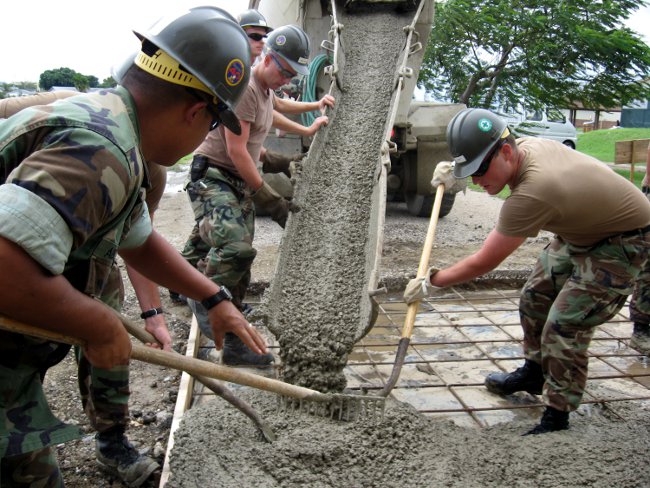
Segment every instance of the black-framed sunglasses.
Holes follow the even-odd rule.
[[[277,59],[275,55],[271,54],[270,55],[270,56],[275,63],[281,75],[285,78],[293,78],[297,76],[297,73],[293,72],[290,71],[283,67],[279,60]]]
[[[494,147],[482,162],[478,169],[470,176],[475,177],[480,177],[484,176],[489,169],[492,160],[496,155],[498,151],[499,151],[506,141],[506,139],[501,139]]]
[[[263,40],[267,38],[267,35],[263,34],[255,33],[247,33],[247,36],[251,39],[258,42]]]
[[[221,123],[221,118],[219,112],[224,108],[228,108],[220,101],[217,106],[217,110],[214,109],[212,103],[208,100],[203,97],[193,89],[188,88],[188,92],[198,100],[206,103],[206,109],[211,116],[212,120],[209,131],[216,129]],[[219,106],[223,104],[223,108]]]

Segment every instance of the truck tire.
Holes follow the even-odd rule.
[[[409,213],[414,216],[430,218],[435,197],[432,195],[420,195],[413,193],[406,193],[405,199]],[[456,193],[444,193],[441,204],[439,216],[441,218],[446,216],[451,210],[455,201]]]

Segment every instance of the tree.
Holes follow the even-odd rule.
[[[45,91],[49,90],[52,86],[65,86],[69,87],[74,86],[80,91],[85,92],[90,88],[99,87],[99,82],[97,77],[93,75],[83,75],[69,68],[62,67],[62,68],[44,71],[40,76],[39,83],[41,90]]]
[[[614,107],[633,100],[647,98],[649,89],[643,82],[650,68],[650,49],[635,32],[622,26],[622,22],[643,4],[642,0],[448,0],[436,3],[436,17],[420,74],[419,84],[437,97],[477,107],[518,107],[524,100],[532,109],[545,106],[567,107],[579,101],[587,108]]]
[[[116,87],[117,83],[114,78],[111,76],[109,77],[104,79],[101,84],[97,85],[101,88],[111,88]]]

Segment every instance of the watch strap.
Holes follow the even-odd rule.
[[[219,292],[212,295],[201,301],[201,303],[206,310],[209,310],[220,303],[224,300],[232,301],[232,294],[225,286],[221,286]]]

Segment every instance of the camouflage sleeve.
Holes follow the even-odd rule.
[[[9,175],[7,182],[21,187],[39,196],[57,212],[69,227],[73,239],[72,248],[77,249],[104,224],[117,215],[129,199],[134,176],[130,175],[125,166],[106,145],[110,144],[104,137],[87,130],[71,128],[53,132],[45,138],[42,145],[21,162]]]
[[[131,215],[131,221],[125,225],[125,230],[126,234],[122,239],[119,246],[120,249],[128,249],[138,247],[144,243],[153,230],[151,221],[150,219],[148,207],[146,202],[142,202],[141,208],[136,206]]]
[[[150,187],[147,189],[146,196],[146,202],[149,208],[150,212],[154,213],[157,209],[164,193],[167,179],[167,168],[155,163],[147,163]]]
[[[33,193],[17,186],[9,184],[0,185],[0,235],[22,247],[32,258],[53,274],[61,274],[68,259],[72,244],[72,234],[66,223],[52,207]]]

